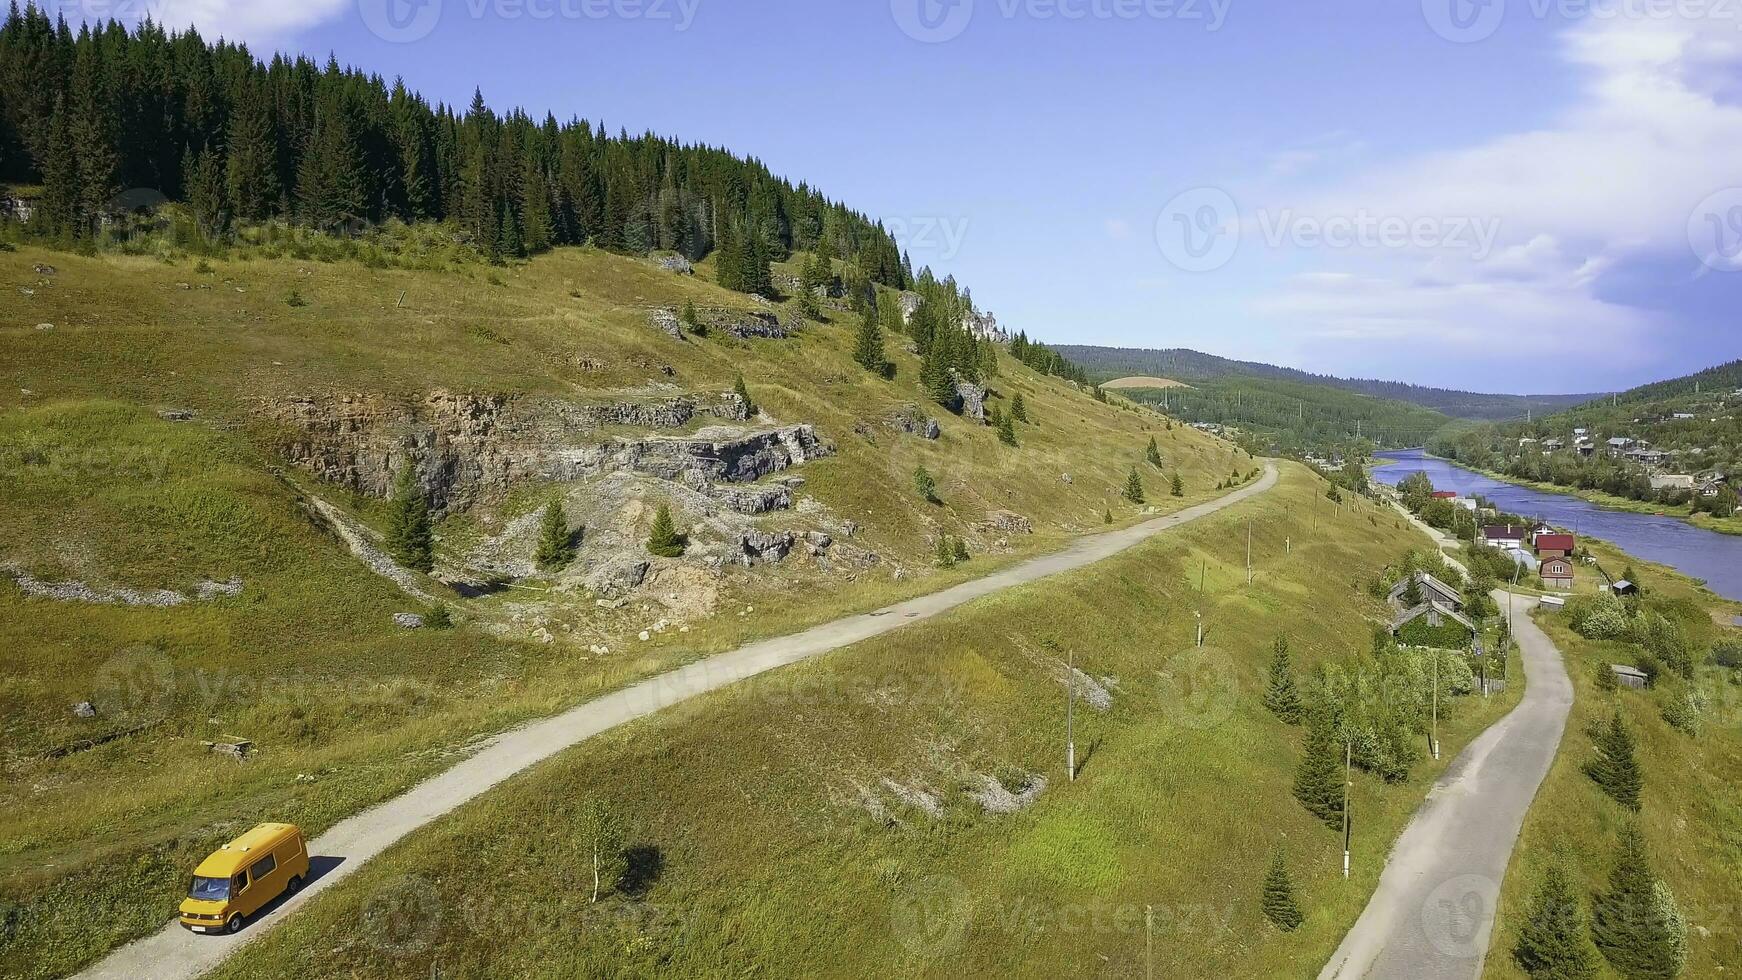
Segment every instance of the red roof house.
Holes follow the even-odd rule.
[[[1554,558],[1565,558],[1570,557],[1576,546],[1576,540],[1573,534],[1538,534],[1535,540],[1535,546],[1538,557],[1543,559]]]
[[[1454,491],[1436,491],[1432,493],[1432,499],[1438,499],[1449,500],[1454,499],[1459,495]]]

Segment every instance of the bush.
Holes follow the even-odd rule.
[[[1661,715],[1666,723],[1690,736],[1698,736],[1702,716],[1709,705],[1709,700],[1703,692],[1696,690],[1690,690],[1667,699],[1661,710]]]
[[[1598,640],[1619,639],[1629,635],[1629,625],[1627,612],[1621,601],[1610,593],[1603,593],[1577,596],[1567,602],[1566,613],[1570,627],[1576,632],[1588,639]]]
[[[1726,641],[1715,646],[1711,652],[1710,661],[1714,666],[1734,670],[1742,667],[1742,643],[1731,641]]]

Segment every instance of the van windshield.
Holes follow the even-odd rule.
[[[217,901],[228,900],[230,888],[230,878],[211,878],[195,876],[192,880],[189,897],[196,900]]]

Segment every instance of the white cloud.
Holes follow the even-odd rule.
[[[1408,342],[1412,351],[1504,350],[1598,358],[1663,326],[1662,314],[1601,298],[1603,276],[1632,260],[1685,261],[1690,279],[1700,266],[1689,244],[1689,222],[1709,194],[1742,183],[1742,108],[1727,99],[1742,67],[1742,44],[1731,21],[1609,19],[1579,23],[1562,36],[1561,56],[1583,76],[1576,101],[1548,126],[1418,158],[1260,205],[1324,217],[1368,213],[1406,218],[1494,220],[1500,229],[1499,247],[1483,261],[1454,249],[1394,249],[1382,253],[1324,250],[1291,251],[1291,260],[1355,273],[1336,279],[1296,276],[1254,304],[1255,311],[1318,341]]]

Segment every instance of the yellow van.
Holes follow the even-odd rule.
[[[272,823],[259,825],[211,854],[194,871],[187,898],[180,905],[180,922],[191,931],[205,933],[238,932],[248,917],[282,894],[295,894],[308,878],[310,863],[302,832],[295,825]]]

